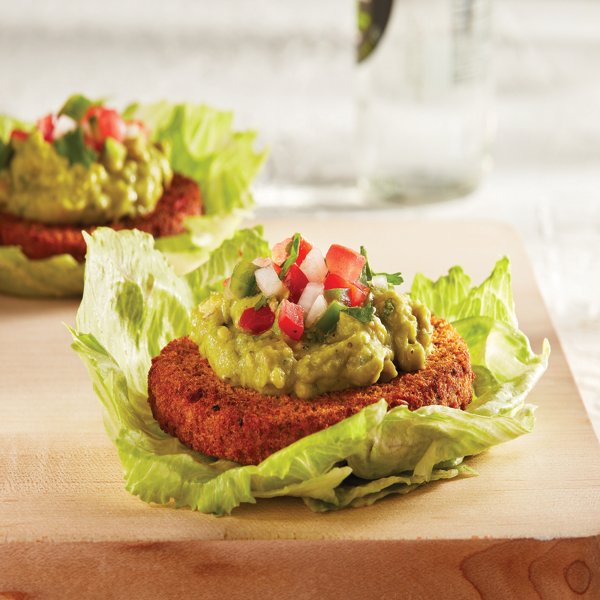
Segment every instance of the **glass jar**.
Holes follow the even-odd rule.
[[[491,48],[491,0],[360,0],[358,4],[358,25],[359,31],[357,77],[358,127],[358,163],[359,185],[368,200],[413,204],[463,196],[476,188],[489,161],[493,127],[491,104],[492,86],[490,62]]]

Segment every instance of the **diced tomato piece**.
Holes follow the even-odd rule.
[[[278,323],[280,328],[283,333],[292,339],[297,341],[301,339],[304,331],[304,311],[302,307],[296,304],[284,299],[281,303],[279,311],[279,316]]]
[[[288,255],[288,246],[293,239],[290,237],[274,245],[271,252],[272,256],[273,263],[277,265],[282,265],[285,261]]]
[[[304,260],[307,255],[313,247],[308,241],[301,237],[299,246],[298,255],[297,259],[294,263],[300,266]]]
[[[330,272],[339,275],[348,281],[353,282],[360,276],[362,269],[366,261],[365,257],[351,249],[334,243],[329,249],[326,256],[326,260],[327,266]]]
[[[239,327],[244,330],[256,335],[264,332],[271,328],[275,319],[275,315],[269,306],[264,306],[256,310],[252,307],[246,309],[242,314],[239,321]]]
[[[288,271],[284,279],[284,284],[289,291],[289,300],[293,303],[297,303],[308,282],[308,278],[307,277],[297,264],[293,264]]]
[[[342,277],[334,273],[329,273],[326,277],[324,281],[324,290],[335,289],[349,289],[351,284]]]
[[[370,291],[369,287],[357,281],[351,284],[349,290],[350,306],[362,306],[366,300],[368,296]]]
[[[37,120],[36,125],[37,129],[43,134],[44,140],[48,142],[52,142],[54,138],[54,130],[56,123],[56,115],[50,113],[45,116]]]
[[[29,133],[19,129],[15,129],[11,131],[10,139],[25,140],[29,137]]]
[[[124,139],[126,128],[125,122],[116,110],[106,108],[97,106],[92,106],[86,112],[82,120],[82,126],[84,130],[86,143],[97,150],[101,150],[106,139],[110,137],[120,142]]]
[[[350,306],[359,306],[363,305],[369,293],[369,287],[357,281],[353,282],[349,282],[342,277],[334,273],[329,273],[325,279],[324,284],[324,290],[339,289],[347,289],[348,293],[347,298],[341,299],[342,301]]]

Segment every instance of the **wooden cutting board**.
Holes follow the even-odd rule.
[[[412,222],[363,215],[359,217],[265,222],[266,235],[273,243],[298,230],[323,249],[332,241],[369,248],[371,263],[383,270],[402,270],[408,282],[417,270],[435,277],[459,263],[478,281],[489,273],[496,259],[505,253],[512,258],[515,296],[520,323],[538,352],[545,336],[553,346],[550,367],[529,398],[538,407],[536,431],[468,461],[481,475],[427,486],[404,497],[392,497],[366,508],[314,515],[297,499],[268,500],[236,509],[231,517],[218,518],[193,512],[147,505],[124,491],[117,454],[103,431],[101,408],[80,358],[70,349],[70,337],[63,324],[74,324],[76,301],[37,301],[0,297],[0,599],[224,597],[355,598],[600,598],[600,449],[539,292],[521,242],[510,229],[499,224]]]

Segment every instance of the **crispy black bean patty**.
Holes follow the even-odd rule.
[[[95,226],[81,227],[74,225],[49,225],[24,219],[5,213],[0,213],[0,245],[11,245],[20,246],[24,254],[31,259],[40,259],[59,254],[69,254],[81,263],[84,259],[87,248],[81,231],[94,232]],[[120,220],[106,225],[116,229],[138,229],[159,237],[178,234],[184,231],[183,220],[186,216],[202,214],[203,205],[199,188],[196,182],[184,176],[175,174],[171,183],[157,203],[155,209],[148,215]]]
[[[434,351],[428,356],[425,368],[415,372],[400,374],[390,382],[326,393],[311,399],[301,399],[288,395],[274,396],[264,395],[252,389],[231,386],[216,375],[205,358],[200,355],[197,345],[186,337],[171,341],[152,362],[148,378],[149,402],[154,416],[164,431],[176,437],[184,444],[206,455],[232,460],[245,465],[259,463],[271,454],[303,437],[328,427],[356,413],[366,406],[385,398],[390,408],[404,404],[412,410],[428,405],[442,405],[463,409],[471,402],[473,374],[467,345],[450,324],[441,319],[432,317]]]

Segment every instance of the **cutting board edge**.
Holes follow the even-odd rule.
[[[404,589],[416,593],[410,597],[478,598],[507,597],[564,597],[568,594],[594,594],[600,590],[600,535],[562,540],[535,540],[524,538],[510,540],[488,539],[465,540],[323,541],[283,540],[265,541],[115,542],[16,543],[0,545],[0,598],[53,597],[53,591],[62,598],[99,597],[89,595],[90,590],[105,590],[109,580],[112,591],[124,598],[178,597],[187,590],[203,591],[198,597],[221,597],[226,588],[228,598],[264,598],[277,591],[277,597],[302,598],[322,597],[329,592],[349,598],[378,597]]]

